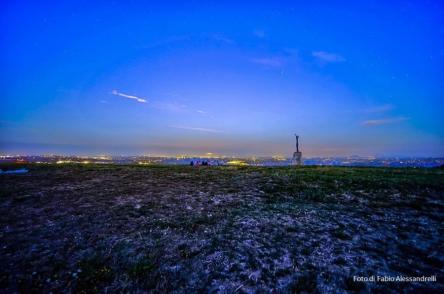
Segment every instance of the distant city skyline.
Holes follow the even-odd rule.
[[[222,155],[245,156],[291,156],[294,150],[294,133],[300,134],[300,147],[304,157],[323,156],[407,156],[444,157],[444,83],[444,4],[440,1],[355,1],[348,3],[337,1],[320,2],[258,2],[254,4],[186,4],[174,0],[168,4],[119,1],[108,2],[66,1],[62,3],[15,2],[1,3],[0,84],[3,91],[0,101],[0,154],[134,155],[149,154],[202,154],[210,152]]]
[[[14,163],[18,164],[31,163],[39,165],[55,164],[62,165],[70,164],[81,165],[110,164],[141,165],[145,166],[154,165],[192,165],[198,166],[205,162],[207,163],[203,165],[218,166],[224,165],[241,166],[289,166],[295,164],[294,158],[290,158],[281,156],[263,157],[240,157],[220,156],[216,154],[207,153],[200,156],[192,156],[184,154],[173,156],[86,156],[45,155],[41,156],[0,155],[0,164],[5,163]],[[350,157],[308,157],[301,161],[301,165],[322,166],[356,166],[379,167],[410,167],[433,168],[444,166],[444,157],[438,158],[424,158],[410,157],[406,158],[394,157],[387,157],[381,158],[348,156]]]

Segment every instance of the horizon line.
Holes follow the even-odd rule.
[[[49,157],[80,157],[84,158],[103,157],[150,157],[173,158],[181,157],[186,158],[204,157],[211,158],[218,158],[223,157],[228,158],[268,158],[279,157],[291,160],[293,156],[286,156],[281,154],[265,155],[240,155],[230,154],[230,155],[207,152],[213,155],[207,155],[207,153],[201,154],[187,154],[183,153],[166,155],[168,154],[106,154],[102,153],[85,155],[86,154],[68,154],[58,153],[36,154],[22,154],[0,153],[0,157]],[[436,156],[428,156],[420,155],[422,156],[406,155],[309,155],[302,157],[307,159],[314,158],[351,158],[374,159],[397,158],[404,159],[402,158],[431,159],[439,159],[444,158],[444,155]]]

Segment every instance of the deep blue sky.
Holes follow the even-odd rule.
[[[304,155],[444,156],[444,3],[438,0],[434,1],[311,1],[296,1],[247,4],[212,4],[171,2],[167,5],[133,1],[64,1],[49,3],[13,1],[3,1],[1,5],[0,80],[2,92],[0,112],[0,153],[139,154],[215,153],[239,155],[291,155],[295,131],[300,134]]]

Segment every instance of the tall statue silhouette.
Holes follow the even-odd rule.
[[[302,152],[299,151],[299,137],[296,133],[295,135],[296,139],[296,150],[293,154],[293,160],[292,158],[293,165],[302,165]]]
[[[298,141],[299,137],[296,133],[295,135],[296,139],[296,152],[299,152],[299,145]]]

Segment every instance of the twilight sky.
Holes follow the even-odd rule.
[[[114,154],[199,154],[209,152],[230,155],[290,155],[294,148],[294,133],[299,133],[304,156],[356,155],[397,156],[444,156],[444,5],[442,1],[404,1],[273,1],[251,4],[204,4],[193,1],[171,1],[167,4],[154,4],[149,1],[64,1],[45,4],[41,1],[2,1],[0,9],[0,84],[2,91],[0,102],[0,153]]]

